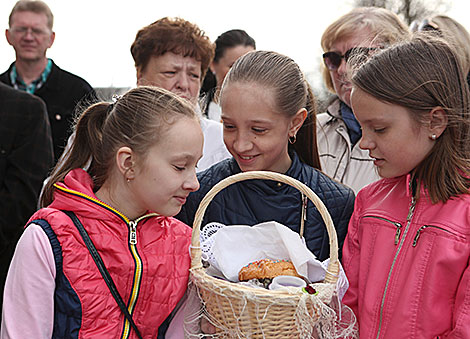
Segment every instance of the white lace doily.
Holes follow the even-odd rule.
[[[202,259],[207,262],[212,266],[218,269],[219,266],[214,256],[212,249],[214,242],[214,236],[218,230],[219,230],[227,225],[215,222],[211,222],[203,227],[200,233],[200,240],[202,256]]]

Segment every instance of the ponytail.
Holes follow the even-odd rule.
[[[54,184],[63,181],[68,172],[76,168],[84,168],[92,158],[92,163],[89,171],[92,176],[99,175],[100,170],[96,168],[96,163],[94,160],[97,154],[101,153],[102,137],[102,129],[107,116],[112,110],[114,105],[109,103],[101,102],[91,106],[80,115],[75,125],[74,132],[71,137],[72,139],[72,144],[63,154],[54,168],[45,186],[40,202],[40,207],[46,207],[53,201]]]
[[[313,93],[311,87],[305,79],[305,81],[307,88],[306,108],[307,112],[307,116],[303,124],[297,134],[297,138],[295,143],[291,145],[298,155],[301,161],[321,171],[321,166],[318,151],[316,133],[316,101]]]
[[[158,142],[169,126],[179,119],[185,117],[198,119],[192,105],[169,91],[156,87],[140,86],[130,90],[112,104],[103,102],[92,105],[79,117],[74,130],[72,145],[63,155],[54,169],[49,180],[46,184],[40,203],[41,208],[48,205],[53,201],[54,184],[63,181],[68,172],[77,168],[88,167],[91,158],[91,163],[87,171],[93,182],[93,191],[99,190],[107,179],[115,165],[115,159],[116,153],[120,147],[127,146],[139,157],[144,158],[150,148]]]

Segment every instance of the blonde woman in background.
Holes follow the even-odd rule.
[[[327,88],[336,96],[328,107],[327,111],[318,115],[317,134],[318,148],[322,170],[331,177],[351,187],[356,193],[364,186],[379,179],[378,175],[374,167],[373,160],[368,155],[366,151],[360,149],[358,145],[362,134],[361,129],[352,111],[350,102],[351,84],[348,77],[347,61],[353,55],[365,58],[379,49],[392,44],[408,36],[409,30],[397,15],[386,9],[373,7],[363,7],[354,9],[333,22],[324,32],[321,41],[322,48],[324,52],[323,78]]]

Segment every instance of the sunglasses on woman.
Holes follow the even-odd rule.
[[[370,52],[378,49],[378,47],[354,47],[347,50],[343,56],[337,52],[331,51],[323,54],[323,59],[326,66],[329,70],[335,70],[339,68],[342,62],[343,57],[346,62],[350,59],[351,55],[352,56],[356,57],[358,62],[362,62],[366,60],[370,54]]]

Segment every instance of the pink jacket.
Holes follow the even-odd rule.
[[[78,169],[70,172],[55,191],[54,201],[49,207],[36,212],[30,220],[34,223],[27,228],[17,247],[7,280],[5,292],[2,338],[50,338],[53,330],[56,337],[101,338],[137,338],[118,307],[72,221],[61,210],[70,210],[74,212],[87,230],[141,333],[144,338],[156,338],[159,326],[168,316],[186,291],[190,262],[189,251],[191,228],[174,218],[159,216],[151,213],[132,221],[118,211],[98,200],[93,193],[91,179],[85,171]],[[55,235],[60,247],[63,264],[58,272],[55,267],[54,254],[57,249],[50,234]],[[40,235],[39,220],[45,220],[49,223],[42,226],[44,235]],[[51,300],[60,300],[60,307],[53,304]]]
[[[397,178],[384,179],[370,185],[359,192],[343,250],[343,265],[351,285],[342,301],[352,308],[359,320],[360,339],[377,338],[470,338],[470,195],[466,194],[450,200],[446,203],[431,204],[424,191],[418,201],[413,201],[409,186],[409,175]]]

